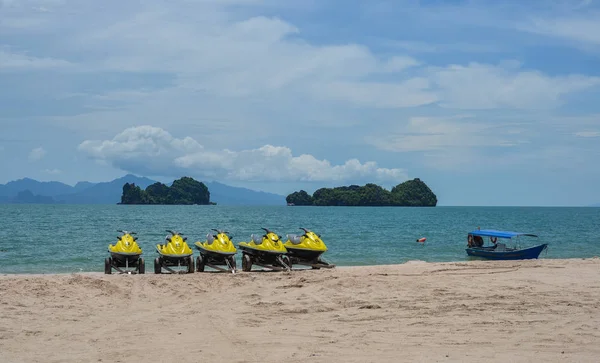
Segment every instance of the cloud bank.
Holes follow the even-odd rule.
[[[289,148],[282,146],[265,145],[256,149],[234,151],[226,149],[220,150],[207,150],[195,140],[189,137],[181,139],[176,138],[162,128],[150,126],[139,126],[126,129],[110,140],[86,140],[79,145],[79,150],[92,159],[109,163],[115,167],[130,172],[158,176],[178,176],[182,174],[188,174],[213,180],[258,181],[271,182],[343,182],[378,181],[400,183],[408,178],[404,170],[397,168],[382,168],[372,161],[362,163],[356,159],[351,159],[340,165],[333,165],[327,160],[320,160],[309,154],[295,156]]]

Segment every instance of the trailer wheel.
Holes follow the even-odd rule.
[[[141,274],[145,274],[145,262],[143,258],[139,258],[138,261],[138,273]]]
[[[252,265],[252,257],[247,254],[243,254],[242,259],[242,270],[246,272],[247,272],[251,271]]]
[[[189,256],[188,259],[188,265],[187,272],[190,273],[194,273],[194,271],[195,269],[193,256]]]
[[[235,256],[231,256],[229,261],[231,266],[234,269],[232,270],[236,270],[237,269]]]
[[[160,260],[159,258],[155,258],[154,263],[154,270],[155,274],[160,274],[161,272],[161,265]]]
[[[204,272],[205,267],[205,263],[204,259],[202,255],[199,255],[196,259],[196,271],[199,272]]]
[[[112,273],[111,258],[106,258],[105,261],[105,274],[110,274]]]

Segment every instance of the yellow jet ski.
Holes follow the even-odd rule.
[[[253,264],[278,271],[291,269],[291,264],[288,256],[285,255],[287,251],[280,239],[279,235],[265,228],[260,228],[267,232],[263,235],[257,235],[251,234],[251,242],[240,242],[238,246],[242,251],[242,271],[251,271]]]
[[[214,229],[210,229],[216,232],[216,234],[208,233],[206,241],[202,242],[195,242],[195,245],[199,251],[199,255],[196,259],[196,271],[203,272],[206,265],[207,266],[222,271],[230,271],[235,274],[236,266],[235,253],[236,255],[237,250],[231,241],[231,239],[226,231]],[[217,266],[227,266],[226,269]]]
[[[172,273],[194,273],[194,267],[193,252],[186,242],[187,237],[182,237],[181,233],[169,230],[165,230],[171,234],[165,237],[166,243],[164,244],[157,244],[156,249],[159,255],[154,261],[154,270],[156,274],[160,274],[162,272],[162,268]],[[177,271],[169,268],[173,266],[181,267],[185,266],[187,270]]]
[[[122,234],[118,236],[115,245],[109,244],[108,251],[110,253],[111,257],[105,259],[105,274],[111,274],[113,268],[121,273],[134,273],[145,274],[145,263],[143,258],[141,258],[142,251],[137,242],[137,237],[133,237],[137,233],[121,230],[117,230]],[[130,269],[131,266],[133,270]]]
[[[301,235],[291,234],[287,235],[288,239],[284,245],[288,251],[287,254],[290,258],[291,263],[309,266],[313,267],[314,269],[335,267],[336,266],[321,259],[322,254],[328,250],[326,245],[322,240],[319,235],[305,228],[299,227],[305,233]]]

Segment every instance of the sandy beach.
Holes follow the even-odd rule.
[[[219,273],[196,273],[188,275],[108,275],[92,273],[53,275],[0,275],[0,362],[226,362],[384,362],[413,361],[440,362],[597,362],[600,358],[600,258],[588,259],[437,263],[411,262],[401,265],[373,266],[285,272]]]

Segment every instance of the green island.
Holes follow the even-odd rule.
[[[425,183],[418,178],[416,178],[397,185],[389,191],[375,184],[370,183],[363,186],[354,185],[329,188],[321,188],[315,191],[312,196],[303,190],[298,191],[288,195],[286,198],[288,205],[301,206],[400,206],[423,207],[432,207],[437,205],[437,197]]]
[[[170,187],[162,183],[158,182],[150,185],[144,190],[132,183],[128,183],[124,184],[120,204],[151,204],[155,205],[159,204],[166,205],[204,205],[215,204],[210,201],[210,192],[205,184],[190,177],[183,177],[174,181]]]

